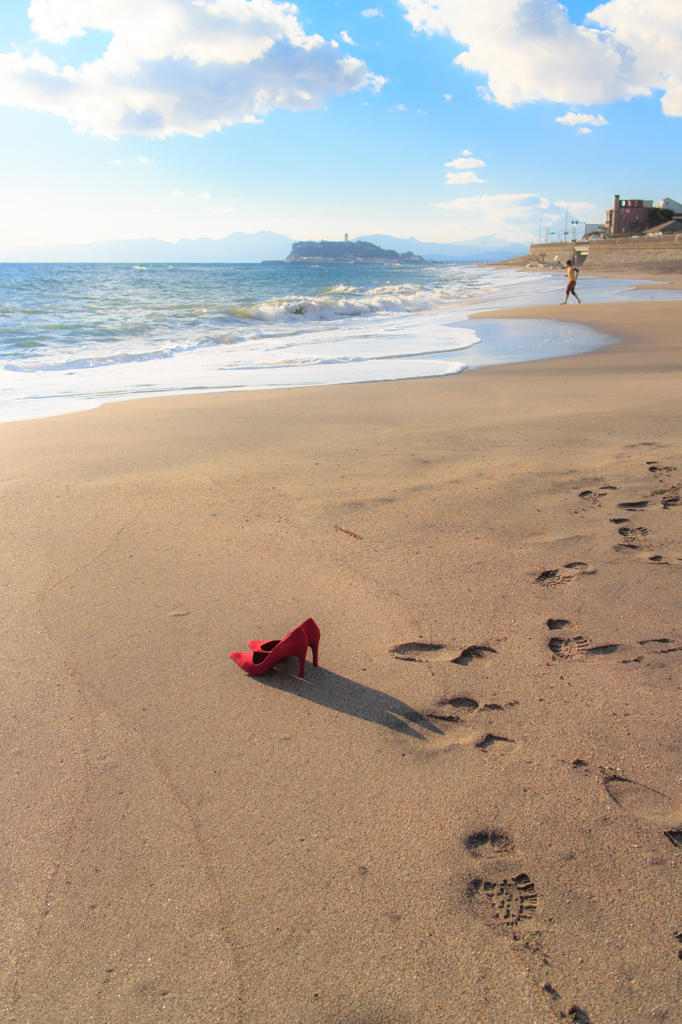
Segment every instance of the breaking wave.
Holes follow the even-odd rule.
[[[417,266],[359,265],[148,265],[144,273],[126,265],[0,265],[0,272],[0,420],[51,415],[135,396],[241,389],[255,389],[403,379],[457,373],[469,365],[536,357],[526,337],[516,339],[501,353],[480,352],[481,321],[466,322],[469,310],[536,304],[563,285],[547,275],[528,275],[485,267],[442,265]]]

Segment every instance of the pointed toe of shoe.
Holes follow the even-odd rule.
[[[258,670],[258,666],[254,665],[252,654],[248,654],[240,651],[235,651],[230,653],[231,658],[241,669],[250,674],[256,674]]]

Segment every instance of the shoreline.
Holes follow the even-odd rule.
[[[227,385],[222,390],[208,382],[210,378],[216,383],[225,372],[231,372],[219,363],[210,371],[209,365],[193,368],[193,364],[181,362],[167,381],[167,389],[163,390],[164,375],[169,368],[163,360],[160,369],[161,375],[155,387],[142,387],[134,375],[130,380],[114,378],[108,385],[105,379],[98,376],[75,381],[72,385],[69,378],[68,384],[74,391],[68,400],[68,390],[63,394],[59,393],[65,385],[61,380],[48,382],[55,385],[55,393],[48,397],[38,398],[30,395],[14,398],[14,392],[8,380],[9,393],[13,396],[12,401],[5,403],[6,415],[16,419],[1,420],[4,422],[26,422],[28,418],[50,419],[56,416],[68,415],[72,412],[89,411],[100,406],[88,404],[94,400],[103,404],[144,400],[151,398],[163,398],[186,397],[209,394],[233,394],[241,390],[270,390],[324,386],[336,386],[336,384],[361,383],[364,369],[343,372],[343,359],[341,377],[347,377],[339,381],[319,379],[318,367],[314,365],[300,367],[298,373],[294,373],[290,383],[286,379],[290,369],[296,369],[297,358],[294,357],[292,367],[286,366],[286,359],[279,368],[275,367],[274,372],[282,377],[282,383],[274,384],[267,384],[267,375],[261,380],[255,378],[247,372],[244,380],[239,380],[241,373],[249,370],[248,364],[243,367],[236,366],[235,384]],[[383,382],[400,380],[425,379],[429,376],[450,376],[454,372],[459,373],[481,368],[476,359],[477,351],[486,352],[499,362],[490,365],[506,364],[510,359],[526,362],[530,362],[545,358],[541,351],[542,343],[531,336],[527,341],[516,338],[506,338],[504,334],[497,338],[484,336],[481,340],[485,343],[482,349],[474,348],[474,359],[468,363],[466,355],[470,348],[440,349],[446,343],[442,334],[444,326],[450,328],[457,327],[466,329],[468,320],[479,316],[468,312],[472,307],[477,308],[486,303],[485,297],[458,301],[451,312],[445,312],[441,309],[431,311],[432,315],[426,314],[424,321],[421,325],[422,334],[433,335],[433,351],[426,350],[422,355],[419,350],[423,347],[423,341],[414,340],[414,351],[408,351],[401,355],[400,346],[390,358],[394,363],[390,372],[396,375]],[[676,280],[663,279],[649,285],[635,284],[632,291],[648,291],[652,293],[665,289],[674,289],[679,291]],[[193,387],[185,376],[186,390],[179,391],[174,387],[173,382],[182,369],[189,375],[197,375]],[[415,322],[403,327],[408,339],[413,333],[418,340],[420,325],[414,313],[406,315],[408,321],[412,318]],[[547,338],[545,346],[548,352],[560,342],[560,334],[555,338]],[[536,310],[543,307],[532,305],[515,307],[514,319],[521,316],[520,309]],[[615,281],[619,279],[619,275],[594,275],[593,276]],[[466,318],[456,323],[447,323],[450,317],[459,315]],[[566,338],[564,342],[567,346],[580,347],[577,337],[574,343]],[[188,353],[175,354],[174,359],[185,360]],[[551,311],[544,319],[561,321],[561,317],[552,317]],[[430,364],[439,350],[441,354],[440,364],[437,360]],[[362,326],[360,322],[356,330],[360,332],[356,340],[359,344]],[[323,367],[327,359],[317,360],[313,357],[312,364],[320,361]],[[609,323],[604,333],[613,336]],[[595,336],[592,343],[598,347],[601,341]],[[323,330],[318,341],[323,343],[326,337]],[[538,319],[537,314],[530,314],[527,319]],[[377,354],[376,358],[382,360],[390,357]],[[531,296],[521,295],[521,301],[528,300]],[[620,275],[624,279],[633,280],[629,275]],[[447,364],[458,367],[450,371]],[[583,305],[591,305],[588,292],[588,300]],[[589,326],[584,319],[580,326]],[[542,299],[542,293],[532,298]],[[457,339],[452,337],[453,344],[457,345]],[[70,400],[70,408],[63,405]],[[351,365],[358,360],[350,358]],[[41,380],[36,387],[44,386]],[[557,295],[562,294],[561,289],[557,289]],[[501,300],[494,300],[503,302],[506,296],[502,296]],[[480,318],[486,318],[486,310]],[[143,359],[139,366],[146,365]],[[337,330],[343,325],[336,324]],[[134,361],[129,365],[138,366]],[[124,360],[123,367],[129,362]],[[492,319],[501,319],[498,315]],[[428,372],[423,373],[428,365]],[[351,345],[351,356],[354,349]],[[10,374],[6,377],[18,376]],[[381,383],[381,379],[374,382]]]
[[[635,266],[627,269],[617,268],[584,268],[578,267],[579,277],[587,278],[592,277],[600,279],[631,279],[635,277],[642,277],[655,282],[660,282],[663,287],[678,288],[682,287],[682,271],[665,271],[657,269],[648,269],[644,266]],[[487,264],[498,269],[514,270],[525,273],[555,273],[560,269],[563,277],[564,271],[564,266],[552,267],[548,265],[540,266],[529,266],[515,265],[508,263]]]
[[[679,1005],[682,892],[679,881],[682,814],[678,735],[682,550],[682,429],[679,416],[682,302],[664,301],[487,311],[471,318],[545,318],[587,323],[622,340],[586,354],[483,367],[448,377],[121,401],[78,415],[0,423],[6,532],[0,607],[6,773],[2,891],[7,955],[0,971],[0,1008],[19,1024],[84,1020],[225,1024],[323,1024],[369,1020],[405,1024],[552,1024],[559,1014],[606,1024],[673,1019]],[[239,671],[228,655],[251,639],[279,637],[312,614],[321,627],[320,664],[299,681],[288,662],[259,680]]]

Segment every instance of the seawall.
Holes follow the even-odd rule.
[[[567,259],[575,260],[576,265],[594,269],[626,269],[630,267],[649,267],[653,270],[668,272],[682,270],[682,232],[656,238],[648,237],[606,238],[580,242],[535,243],[530,246],[529,257],[525,258],[525,262],[536,260],[541,263],[565,263]],[[514,262],[521,263],[524,259],[520,257]]]

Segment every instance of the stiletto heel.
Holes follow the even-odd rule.
[[[237,651],[231,652],[230,656],[235,663],[247,673],[253,675],[263,675],[279,661],[289,656],[294,656],[299,659],[300,673],[300,678],[304,678],[305,662],[308,645],[308,638],[304,629],[299,626],[280,641],[268,644],[270,651],[253,650],[249,653]]]
[[[319,643],[321,635],[320,629],[312,618],[309,618],[297,628],[303,629],[307,636],[308,646],[313,650],[313,663],[314,667],[318,667],[318,659]],[[252,651],[266,653],[272,651],[275,646],[282,641],[276,640],[264,642],[260,641],[249,641],[248,646]]]

